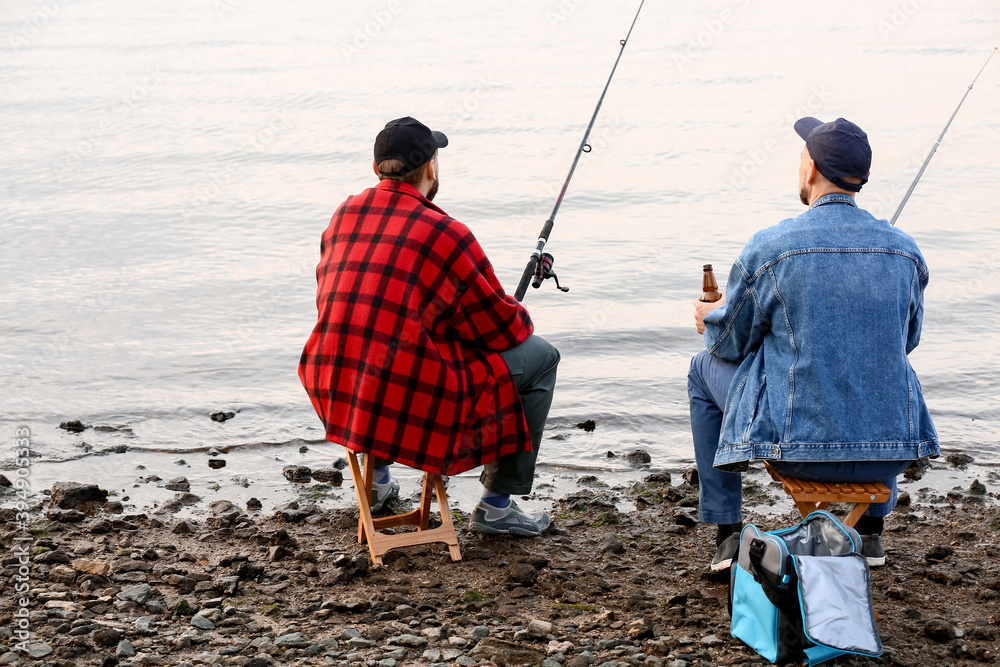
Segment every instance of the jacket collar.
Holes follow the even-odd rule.
[[[424,205],[442,214],[447,215],[442,209],[426,198],[414,187],[407,183],[401,181],[390,179],[383,179],[375,186],[376,190],[392,192],[418,199]]]
[[[830,193],[819,198],[814,201],[810,208],[811,209],[828,204],[845,203],[857,208],[857,205],[853,197],[847,194],[841,193]]]

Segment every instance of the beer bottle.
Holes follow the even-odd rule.
[[[715,302],[721,299],[722,295],[718,290],[718,284],[714,275],[712,265],[707,264],[703,266],[703,295],[699,300],[703,302]]]

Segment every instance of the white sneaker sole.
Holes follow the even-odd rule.
[[[732,559],[728,559],[711,565],[709,570],[712,572],[721,572],[730,569],[732,564]]]
[[[506,529],[500,529],[487,524],[474,521],[470,523],[470,527],[473,531],[485,534],[494,535],[505,535],[510,534],[525,537],[533,537],[538,536],[546,532],[550,524],[538,531],[516,526]]]

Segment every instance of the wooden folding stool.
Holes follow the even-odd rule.
[[[358,528],[358,543],[367,540],[373,563],[381,565],[383,555],[392,548],[440,542],[448,546],[452,560],[459,561],[461,557],[457,536],[448,503],[443,480],[440,474],[425,472],[423,479],[423,487],[420,504],[416,509],[402,514],[378,518],[372,518],[370,503],[374,466],[372,457],[365,454],[364,469],[360,467],[356,452],[348,448],[347,453],[360,513]],[[432,495],[436,492],[442,526],[432,529],[428,528]],[[378,530],[403,525],[417,525],[417,531],[389,535]]]
[[[832,502],[853,503],[853,507],[842,523],[853,527],[872,502],[888,502],[891,493],[888,487],[881,483],[815,482],[782,475],[765,462],[765,467],[772,479],[782,483],[783,490],[791,497],[803,518],[813,511],[828,508]]]

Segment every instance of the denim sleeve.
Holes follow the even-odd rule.
[[[750,283],[750,277],[739,259],[733,265],[726,287],[726,304],[705,316],[705,342],[709,353],[719,358],[739,363],[752,352],[759,347],[768,328],[760,312],[755,286]]]
[[[922,325],[923,309],[923,294],[928,281],[928,275],[926,270],[920,271],[921,266],[915,264],[911,280],[910,309],[907,331],[906,351],[908,355],[919,343]]]

